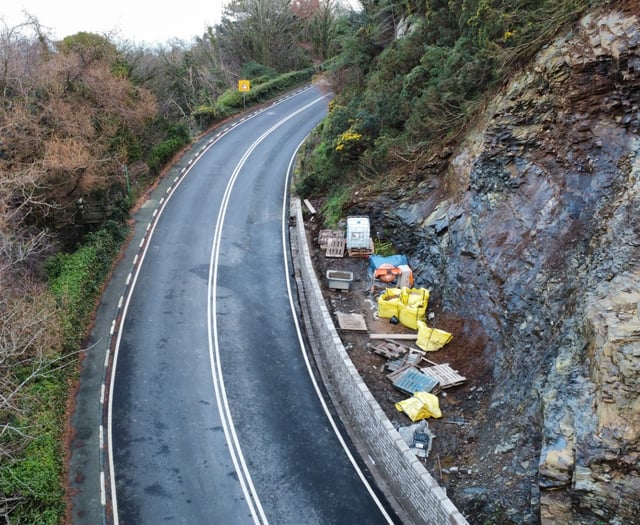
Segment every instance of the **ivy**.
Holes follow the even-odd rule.
[[[113,260],[126,236],[126,230],[123,225],[110,221],[100,230],[87,236],[85,244],[72,254],[60,253],[49,260],[46,267],[49,277],[50,289],[56,299],[63,310],[63,320],[66,345],[72,346],[80,340],[95,306],[95,302],[101,290],[102,285],[111,267]]]

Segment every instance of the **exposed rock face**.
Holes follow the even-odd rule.
[[[410,256],[419,284],[441,294],[443,307],[482,324],[491,341],[486,353],[494,362],[494,381],[487,423],[478,432],[479,448],[502,450],[506,436],[495,430],[500,423],[514,437],[514,476],[535,487],[526,502],[543,523],[637,523],[640,513],[640,318],[640,31],[637,2],[629,1],[626,9],[596,13],[584,18],[572,33],[544,49],[532,66],[511,80],[450,160],[447,172],[421,183],[417,198],[394,205],[378,202],[366,211],[380,230],[394,231],[394,244]]]

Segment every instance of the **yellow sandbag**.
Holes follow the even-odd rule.
[[[401,290],[402,299],[402,303],[407,306],[412,307],[420,307],[423,309],[423,313],[426,312],[430,292],[426,289],[422,288],[411,288],[403,287]]]
[[[430,417],[439,418],[443,416],[439,407],[439,402],[437,396],[427,392],[416,392],[412,397],[403,401],[396,403],[395,406],[400,412],[404,412],[413,422]]]
[[[417,325],[418,335],[416,345],[423,350],[428,351],[436,351],[440,349],[449,342],[452,340],[452,334],[442,330],[428,327],[425,322],[418,320]]]
[[[404,287],[401,291],[401,304],[398,317],[401,324],[413,330],[417,330],[417,324],[419,320],[423,320],[427,309],[429,294],[429,290],[423,288],[417,289]]]
[[[418,321],[424,318],[424,312],[420,308],[416,307],[412,307],[401,305],[399,307],[398,317],[401,324],[406,327],[414,330],[418,330]]]
[[[401,304],[401,290],[398,288],[387,288],[378,298],[378,317],[386,319],[389,319],[395,316],[398,317],[399,313],[399,307]]]

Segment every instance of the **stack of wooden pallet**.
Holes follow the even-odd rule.
[[[343,230],[320,230],[318,238],[318,242],[321,249],[326,251],[325,252],[326,257],[331,257],[340,258],[344,257],[346,242],[345,236]]]

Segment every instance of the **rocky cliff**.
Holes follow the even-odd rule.
[[[511,475],[528,488],[529,521],[547,523],[639,523],[640,509],[640,219],[640,6],[633,0],[584,17],[571,32],[544,48],[530,66],[518,73],[488,105],[461,145],[443,162],[423,167],[417,188],[398,192],[398,200],[383,198],[361,205],[359,211],[369,214],[380,235],[392,231],[395,246],[410,256],[418,284],[437,292],[443,308],[482,325],[488,341],[484,356],[492,361],[493,377],[486,420],[477,422],[478,449],[512,454],[512,466],[493,489],[504,497],[503,477]]]

